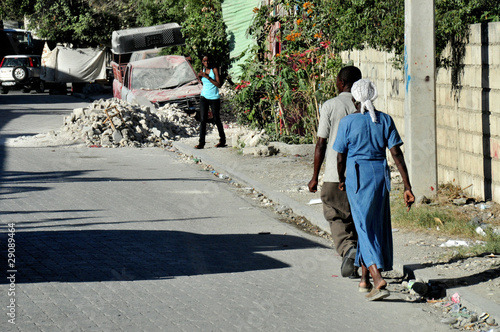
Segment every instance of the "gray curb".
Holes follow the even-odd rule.
[[[237,181],[253,187],[257,191],[263,194],[272,201],[290,208],[296,214],[305,217],[314,225],[329,233],[330,229],[328,223],[324,218],[322,214],[317,212],[305,205],[296,201],[285,195],[275,191],[268,186],[247,176],[241,172],[218,161],[204,150],[199,150],[180,142],[173,142],[174,147],[183,153],[201,159],[201,161],[212,165],[218,172],[226,174]],[[451,295],[457,292],[461,297],[462,304],[470,310],[474,311],[479,314],[485,312],[498,321],[500,314],[500,306],[489,300],[478,296],[465,287],[447,288],[447,295]],[[393,267],[395,271],[411,278],[420,279],[427,283],[428,281],[443,279],[427,271],[423,271],[413,268],[418,265],[394,259],[394,265]]]

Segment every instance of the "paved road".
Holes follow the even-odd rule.
[[[333,276],[338,273],[340,264],[326,241],[306,234],[277,220],[270,212],[257,207],[225,182],[202,170],[177,158],[176,154],[159,149],[110,149],[63,147],[39,148],[5,148],[0,148],[0,204],[2,260],[2,278],[0,283],[1,331],[362,331],[449,331],[448,327],[427,312],[424,304],[405,303],[403,295],[394,294],[384,302],[368,303],[357,291],[356,281]],[[3,125],[0,137],[22,133],[44,132],[53,120],[53,130],[61,126],[63,109],[51,109],[63,105],[29,101],[33,96],[49,102],[53,96],[26,95],[22,104],[12,105],[13,100],[0,95],[0,120]],[[8,224],[14,224],[15,265],[6,267]],[[41,121],[38,109],[54,119]],[[76,101],[69,97],[62,97],[65,102]],[[9,323],[15,314],[15,325]],[[37,131],[37,122],[42,130]]]

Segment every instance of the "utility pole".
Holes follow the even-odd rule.
[[[437,159],[436,136],[435,77],[436,73],[435,62],[435,0],[405,0],[405,53],[404,57],[405,91],[405,127],[404,131],[405,143],[405,158],[407,162],[410,179],[416,197],[424,195],[428,197],[436,194],[437,188]]]

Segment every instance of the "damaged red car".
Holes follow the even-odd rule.
[[[144,104],[151,103],[157,107],[160,107],[167,103],[176,103],[178,107],[191,114],[198,110],[202,85],[190,63],[187,58],[183,56],[168,55],[130,62],[124,67],[113,66],[115,71],[119,71],[119,73],[115,73],[115,78],[113,82],[113,93],[114,97],[133,103]]]

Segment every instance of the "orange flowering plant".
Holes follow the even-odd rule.
[[[341,60],[334,52],[330,42],[322,31],[328,20],[320,15],[315,15],[318,9],[313,2],[277,0],[274,6],[262,6],[256,13],[253,24],[248,33],[259,43],[249,50],[252,54],[243,66],[242,84],[235,85],[236,95],[234,106],[241,122],[265,129],[273,139],[290,142],[315,142],[320,109],[323,102],[335,96],[335,88],[336,76],[341,66]],[[279,26],[275,41],[280,44],[281,52],[274,55],[270,53],[268,44],[269,32]],[[277,11],[282,15],[274,15]]]

